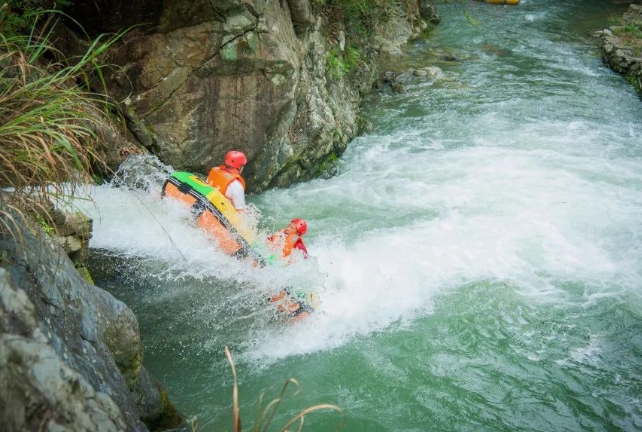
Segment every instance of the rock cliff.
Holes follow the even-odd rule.
[[[46,430],[91,431],[142,431],[166,428],[181,422],[182,418],[167,401],[166,391],[142,366],[143,351],[137,320],[129,308],[106,292],[86,281],[78,272],[62,247],[36,224],[32,225],[18,214],[6,210],[0,223],[0,362],[0,421],[3,431]]]
[[[87,29],[91,36],[134,26],[111,53],[110,61],[118,66],[107,78],[110,92],[121,105],[130,129],[137,140],[164,162],[176,168],[205,174],[211,167],[220,164],[226,151],[236,149],[244,151],[250,160],[244,172],[250,192],[273,187],[281,187],[322,175],[343,152],[349,142],[358,132],[358,114],[361,97],[370,90],[376,74],[374,59],[379,52],[399,53],[402,45],[438,19],[434,6],[427,0],[387,0],[360,2],[375,9],[349,9],[353,2],[294,0],[167,0],[160,3],[149,0],[116,1],[98,0],[91,2],[77,2],[69,12]]]

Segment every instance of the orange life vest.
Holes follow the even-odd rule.
[[[296,233],[286,234],[284,230],[280,230],[280,231],[273,235],[268,238],[268,240],[273,248],[273,249],[277,250],[281,249],[283,254],[282,256],[286,257],[290,255],[299,242],[302,243],[300,236]],[[303,247],[305,250],[305,245]],[[296,247],[300,249],[301,247]]]
[[[240,174],[229,171],[224,165],[220,165],[222,166],[212,168],[209,173],[206,181],[208,185],[218,189],[225,196],[228,186],[235,180],[239,180],[245,191],[245,182]]]

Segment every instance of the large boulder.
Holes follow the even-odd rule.
[[[3,253],[0,265],[0,370],[3,387],[0,396],[0,407],[0,424],[9,425],[7,430],[34,429],[33,425],[47,425],[46,430],[119,430],[142,431],[149,430],[140,418],[149,419],[149,411],[153,412],[153,423],[168,426],[167,418],[173,418],[173,426],[182,419],[169,403],[155,405],[145,401],[161,400],[166,391],[161,386],[137,385],[140,378],[147,382],[151,379],[142,366],[142,345],[137,321],[131,310],[124,303],[83,279],[58,243],[51,239],[39,225],[30,222],[14,212],[6,211],[0,214],[0,249]]]
[[[121,410],[106,393],[98,391],[80,374],[63,361],[53,348],[51,342],[39,327],[35,308],[24,291],[15,286],[7,270],[0,267],[0,380],[3,384],[0,388],[0,420],[4,431],[45,430],[88,431],[122,431],[127,429],[127,424]]]

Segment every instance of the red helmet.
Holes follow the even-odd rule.
[[[247,159],[244,153],[240,151],[229,151],[225,157],[224,163],[226,166],[240,170],[247,162]]]
[[[296,218],[290,221],[295,225],[298,235],[301,236],[305,235],[307,231],[307,223],[304,219]]]

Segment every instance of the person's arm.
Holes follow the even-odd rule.
[[[234,180],[227,188],[225,196],[230,200],[237,211],[242,212],[245,210],[245,193],[244,189],[242,185],[238,180]]]
[[[301,239],[299,238],[296,243],[295,242],[294,248],[301,250],[303,252],[304,258],[308,258],[308,252],[306,247]]]

